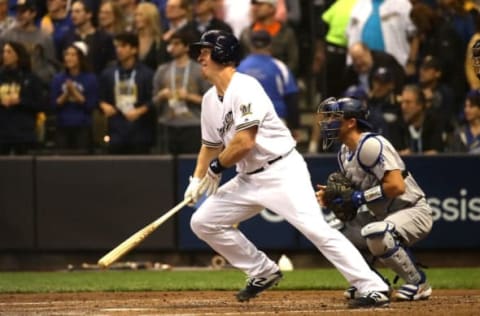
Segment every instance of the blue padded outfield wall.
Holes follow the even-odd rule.
[[[48,156],[0,157],[0,250],[25,251],[56,251],[109,250],[136,231],[154,220],[183,200],[183,195],[194,166],[196,157],[191,155],[178,157],[149,155],[151,156],[98,156],[80,157]],[[480,178],[480,156],[423,156],[406,158],[407,166],[424,189],[434,210],[435,223],[431,234],[416,246],[426,249],[480,249],[478,230],[480,222],[480,191],[478,183]],[[265,210],[252,219],[240,224],[239,228],[256,244],[263,250],[310,250],[314,247],[289,224],[271,212]],[[186,207],[173,218],[167,221],[137,249],[145,251],[178,251],[205,250],[210,248],[192,234],[189,223],[194,208]],[[332,155],[322,156],[305,156],[312,175],[312,184],[323,183],[329,173],[337,169],[336,157]],[[232,168],[223,174],[224,182],[235,174]]]
[[[428,200],[434,211],[434,224],[431,234],[424,240],[418,243],[415,247],[427,249],[480,248],[480,239],[477,234],[480,223],[480,156],[441,156],[414,156],[405,158],[407,167],[424,190]],[[263,211],[261,214],[243,223],[239,227],[250,239],[262,249],[313,249],[313,245],[291,226],[282,219],[267,211]],[[188,208],[181,212],[178,219],[178,246],[180,250],[193,250],[208,249],[208,246],[194,236],[189,226],[189,220],[194,209]],[[305,155],[312,177],[312,184],[323,183],[329,173],[338,169],[335,155],[321,156],[311,156]],[[188,177],[193,171],[195,158],[185,158],[178,161],[178,190],[181,194],[176,198],[180,200],[187,185]],[[230,169],[229,173],[223,176],[223,181],[234,175]]]

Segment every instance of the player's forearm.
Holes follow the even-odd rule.
[[[392,170],[386,172],[382,181],[381,185],[384,196],[390,198],[394,198],[401,195],[405,192],[405,182],[404,182],[401,170]]]
[[[236,143],[228,146],[218,157],[220,162],[223,167],[227,168],[231,167],[246,156],[251,149],[251,147],[247,147],[240,144],[242,143]]]
[[[241,160],[252,150],[255,145],[256,126],[246,130],[239,131],[228,145],[220,154],[218,157],[220,163],[223,167],[228,168],[234,166],[237,162]]]
[[[199,178],[203,178],[205,175],[209,166],[210,161],[217,157],[221,151],[223,149],[221,148],[208,147],[204,145],[202,145],[197,158],[197,162],[193,177]]]

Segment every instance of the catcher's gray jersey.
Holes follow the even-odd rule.
[[[352,153],[346,145],[343,144],[338,154],[338,159],[339,165],[342,171],[353,183],[357,189],[366,190],[380,184],[386,172],[393,170],[401,170],[405,178],[406,189],[404,194],[394,199],[385,198],[372,202],[367,205],[377,218],[382,219],[390,213],[415,205],[425,194],[416,182],[413,177],[406,169],[403,161],[395,149],[387,139],[380,135],[371,133],[362,133],[357,149]]]

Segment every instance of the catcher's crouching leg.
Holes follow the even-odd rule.
[[[362,228],[361,234],[365,239],[370,252],[382,262],[386,266],[392,269],[400,277],[407,282],[397,292],[395,296],[400,300],[413,300],[426,299],[430,296],[432,291],[426,280],[425,273],[417,267],[409,253],[401,244],[395,230],[395,224],[388,222],[381,221],[370,223]]]

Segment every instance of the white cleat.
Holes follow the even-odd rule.
[[[427,283],[422,283],[418,285],[412,284],[404,284],[396,291],[395,296],[396,300],[401,301],[410,301],[425,300],[429,298],[432,294],[432,290],[431,286]]]

